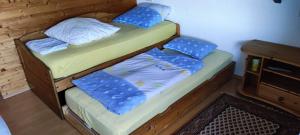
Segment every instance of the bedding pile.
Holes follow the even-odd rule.
[[[101,103],[110,111],[120,115],[124,114],[133,109],[155,95],[159,94],[160,92],[200,70],[204,66],[201,60],[194,59],[183,55],[171,55],[164,52],[154,47],[154,49],[136,56],[132,58],[110,67],[93,73],[73,81],[73,83],[87,94]]]
[[[120,30],[120,28],[112,25],[101,22],[98,20],[92,18],[88,18],[77,17],[69,19],[63,21],[48,29],[45,33],[49,38],[40,39],[36,40],[28,41],[26,44],[31,50],[42,55],[45,55],[62,50],[67,49],[69,44],[74,45],[81,45],[86,44],[93,41],[102,39],[111,36],[115,33]]]
[[[26,43],[29,49],[33,51],[42,55],[45,55],[68,48],[68,44],[73,45],[82,45],[111,36],[120,30],[120,28],[116,26],[110,24],[104,23],[96,19],[92,18],[75,17],[73,18],[67,19],[53,26],[44,32],[49,38],[42,39],[38,40],[33,40]],[[114,19],[113,22],[127,24],[142,28],[150,28],[164,21],[166,17],[170,14],[171,8],[163,5],[150,3],[141,3],[136,7],[129,11]]]
[[[39,39],[30,41],[26,43],[26,46],[33,51],[42,55],[46,55],[54,52],[62,50],[67,49],[67,48],[69,44],[65,42],[58,40],[54,38],[46,38],[42,39]]]
[[[139,5],[134,8],[121,15],[117,17],[113,20],[114,22],[121,23],[129,25],[132,25],[141,28],[146,28],[144,29],[150,28],[160,23],[166,19],[170,13],[171,12],[171,8],[168,6],[152,3],[140,3]]]

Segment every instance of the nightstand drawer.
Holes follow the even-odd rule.
[[[273,102],[291,109],[296,111],[299,112],[300,112],[300,97],[290,93],[274,88],[273,87],[262,84],[260,84],[259,89],[257,94],[261,97],[268,100]]]

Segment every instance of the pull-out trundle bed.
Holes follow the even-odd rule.
[[[220,50],[217,50],[207,56],[203,61],[205,66],[199,71],[176,84],[168,88],[159,94],[150,99],[131,111],[123,115],[118,115],[109,111],[99,102],[89,96],[83,91],[76,87],[66,90],[65,96],[66,100],[66,106],[63,107],[65,118],[80,131],[84,134],[122,135],[125,134],[168,134],[173,133],[196,114],[200,111],[198,105],[210,95],[213,93],[232,76],[234,65],[231,54]]]

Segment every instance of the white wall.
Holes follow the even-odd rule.
[[[291,45],[300,47],[300,0],[285,0],[280,4],[276,4],[271,0],[153,0],[154,3],[159,3],[171,6],[173,10],[168,19],[181,24],[181,34],[192,36],[207,40],[217,44],[219,49],[228,51],[234,54],[234,59],[237,63],[235,74],[242,75],[244,59],[245,56],[241,53],[240,48],[243,42],[253,39],[258,39]],[[144,2],[150,0],[137,0],[137,2]]]

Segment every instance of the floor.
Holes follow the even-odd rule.
[[[56,116],[52,111],[31,92],[30,91],[18,95],[8,99],[0,101],[0,114],[4,119],[7,123],[13,135],[80,135],[77,131],[65,121]],[[221,92],[225,92],[231,95],[237,96],[236,91],[241,85],[241,81],[238,79],[232,79],[223,86],[217,94],[221,91]]]
[[[0,114],[6,122],[11,131],[12,135],[80,135],[76,130],[65,121],[56,116],[56,114],[51,110],[37,97],[30,91],[23,93],[8,99],[0,101]]]

